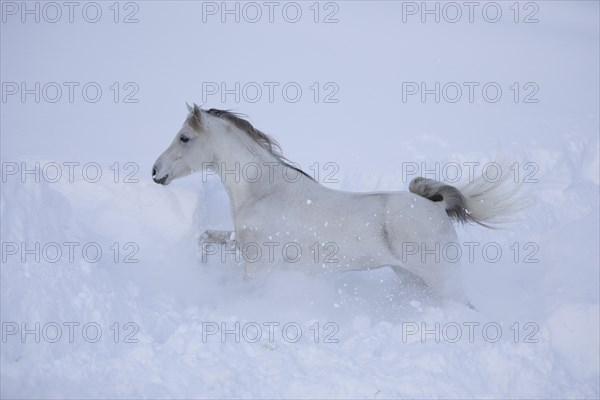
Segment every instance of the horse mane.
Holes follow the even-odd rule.
[[[314,179],[301,169],[293,165],[291,161],[284,157],[282,150],[278,142],[274,138],[255,128],[253,126],[247,119],[243,119],[248,117],[243,114],[237,113],[230,110],[222,110],[213,108],[207,111],[210,114],[217,117],[225,119],[235,125],[239,129],[243,131],[252,139],[264,149],[267,151],[283,164],[292,169],[304,175],[313,181]]]

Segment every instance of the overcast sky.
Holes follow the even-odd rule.
[[[71,9],[59,2],[59,8],[36,2],[26,3],[32,13],[24,12],[22,2],[3,1],[2,6],[1,45],[2,113],[1,127],[3,160],[18,160],[26,155],[61,160],[129,160],[148,167],[166,147],[186,116],[185,102],[204,103],[205,107],[234,109],[249,115],[254,125],[279,139],[287,156],[305,166],[313,162],[337,161],[351,168],[366,164],[379,168],[394,167],[415,138],[446,148],[449,155],[458,148],[491,153],[498,147],[557,146],[571,135],[597,135],[599,72],[598,2],[548,1],[521,3],[517,11],[511,2],[481,2],[472,9],[449,7],[444,3],[428,3],[432,10],[438,6],[440,23],[435,22],[436,15],[421,12],[421,2],[362,1],[314,2],[227,3],[229,13],[223,11],[223,2],[159,1],[121,2],[117,11],[112,2],[79,3]],[[380,149],[378,159],[360,160],[365,147]],[[428,94],[422,103],[420,89],[434,89],[439,81],[440,103],[435,102],[436,93]],[[492,103],[497,86],[503,91],[498,101]],[[22,86],[34,90],[22,100]],[[103,91],[98,101],[93,103],[98,86]],[[73,103],[69,101],[69,86],[73,91]],[[460,87],[462,96],[452,104]],[[56,87],[63,91],[56,102]],[[223,101],[222,89],[230,90]]]

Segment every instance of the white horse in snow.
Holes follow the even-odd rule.
[[[188,106],[189,115],[171,144],[154,164],[152,175],[155,182],[163,185],[196,171],[210,172],[219,175],[229,196],[235,232],[231,234],[237,249],[243,249],[246,276],[252,277],[276,267],[291,266],[309,271],[344,271],[369,269],[390,266],[399,274],[413,273],[439,294],[468,304],[459,276],[457,263],[425,253],[458,241],[452,220],[460,223],[473,222],[487,226],[519,208],[515,190],[503,190],[506,176],[494,183],[479,178],[460,189],[430,179],[416,178],[409,185],[410,192],[355,193],[330,189],[319,184],[284,158],[277,142],[234,113],[217,109],[205,110]],[[203,238],[208,242],[229,241],[229,234],[207,231]]]

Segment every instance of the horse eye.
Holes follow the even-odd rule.
[[[180,139],[179,137],[180,142],[185,143],[187,143],[190,139],[188,137],[184,136],[180,136]]]

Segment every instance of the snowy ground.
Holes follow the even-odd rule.
[[[106,95],[98,104],[81,100],[52,102],[8,97],[2,103],[1,270],[1,398],[598,398],[600,394],[599,222],[598,2],[539,2],[538,25],[513,24],[509,3],[501,3],[505,17],[500,23],[403,23],[400,3],[337,2],[339,24],[313,24],[310,3],[302,3],[305,19],[296,24],[202,21],[201,3],[181,2],[180,9],[162,2],[137,2],[139,24],[113,24],[110,3],[101,3],[106,18],[95,25],[80,20],[70,23],[22,23],[9,15],[2,25],[2,82],[100,82]],[[202,82],[300,82],[306,95],[297,103],[261,100],[256,103],[208,97],[206,107],[232,108],[251,115],[253,124],[278,138],[286,155],[307,170],[317,161],[322,175],[328,161],[340,167],[329,187],[352,191],[406,190],[403,163],[490,163],[498,151],[519,164],[521,174],[535,170],[534,180],[522,186],[533,203],[512,227],[497,232],[474,226],[458,227],[460,242],[495,243],[504,252],[496,263],[476,252],[474,262],[463,262],[465,288],[478,311],[436,298],[403,282],[389,269],[312,277],[296,272],[277,273],[261,284],[243,282],[241,266],[212,259],[204,263],[196,240],[206,228],[220,229],[230,227],[226,194],[218,181],[192,176],[163,187],[152,182],[149,171],[185,118],[184,101],[202,102]],[[399,90],[402,82],[499,81],[509,99],[494,103],[402,102]],[[534,81],[539,87],[539,104],[514,103],[509,85]],[[139,86],[138,104],[114,103],[109,85],[133,81]],[[309,85],[334,81],[339,85],[338,103],[313,102]],[[93,167],[83,179],[82,165],[97,162],[103,174],[97,182],[89,182]],[[71,181],[65,162],[78,162]],[[56,162],[63,176],[53,180]],[[23,165],[33,172],[22,176]]]

